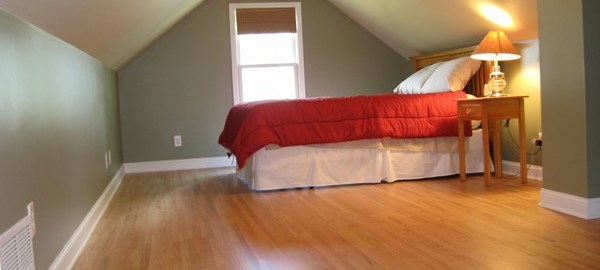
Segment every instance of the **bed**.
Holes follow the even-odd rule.
[[[473,47],[459,49],[427,54],[411,58],[416,72],[394,90],[395,94],[332,98],[317,98],[289,101],[269,101],[236,105],[231,109],[219,141],[237,160],[237,177],[254,190],[266,190],[388,182],[454,175],[459,173],[457,144],[456,106],[455,99],[464,97],[468,94],[482,97],[484,82],[490,68],[484,63],[475,68],[471,62],[468,78],[458,86],[450,86],[464,91],[445,91],[447,85],[437,86],[427,78],[434,77],[450,62],[455,62],[471,54]],[[481,130],[471,130],[472,124],[467,122],[465,133],[470,135],[466,140],[467,173],[483,172]],[[427,85],[437,87],[443,90],[423,93],[416,93]],[[429,72],[425,81],[419,73]],[[349,108],[361,108],[357,112]],[[264,118],[272,118],[268,124]],[[422,80],[416,83],[412,79]],[[266,130],[263,125],[270,125]],[[309,110],[304,107],[315,107]],[[347,111],[340,113],[345,107]],[[413,85],[420,84],[420,88]]]

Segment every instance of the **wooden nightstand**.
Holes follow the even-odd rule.
[[[461,99],[457,100],[458,112],[459,149],[460,165],[460,180],[465,182],[466,178],[465,149],[464,134],[464,121],[475,120],[482,120],[483,143],[484,175],[485,185],[490,187],[491,183],[490,162],[489,158],[490,154],[490,127],[493,127],[492,137],[493,143],[495,174],[496,177],[502,177],[501,129],[499,120],[518,118],[519,126],[520,160],[521,183],[527,184],[527,173],[525,137],[524,99],[529,96],[505,96],[503,97],[486,97],[471,99]]]

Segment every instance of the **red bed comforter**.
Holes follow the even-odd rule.
[[[247,158],[264,146],[271,144],[287,146],[339,142],[363,139],[391,137],[396,138],[419,138],[457,136],[458,132],[456,99],[467,97],[463,91],[431,94],[405,95],[393,94],[343,97],[251,102],[238,104],[231,108],[218,142],[236,156],[239,169],[244,166]],[[465,136],[471,136],[470,122],[465,125]]]

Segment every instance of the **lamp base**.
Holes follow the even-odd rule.
[[[500,72],[500,67],[497,63],[493,66],[493,70],[490,74],[489,89],[490,87],[490,96],[497,97],[507,96],[506,95],[503,91],[506,85],[506,82],[504,78],[504,73]]]
[[[491,91],[493,92],[488,95],[490,97],[503,97],[508,95],[502,91],[497,91],[499,92]]]

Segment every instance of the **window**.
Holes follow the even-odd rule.
[[[234,104],[247,101],[253,101],[271,99],[292,99],[305,97],[301,23],[300,3],[254,3],[252,4],[230,4],[230,21],[232,64],[233,90]]]

